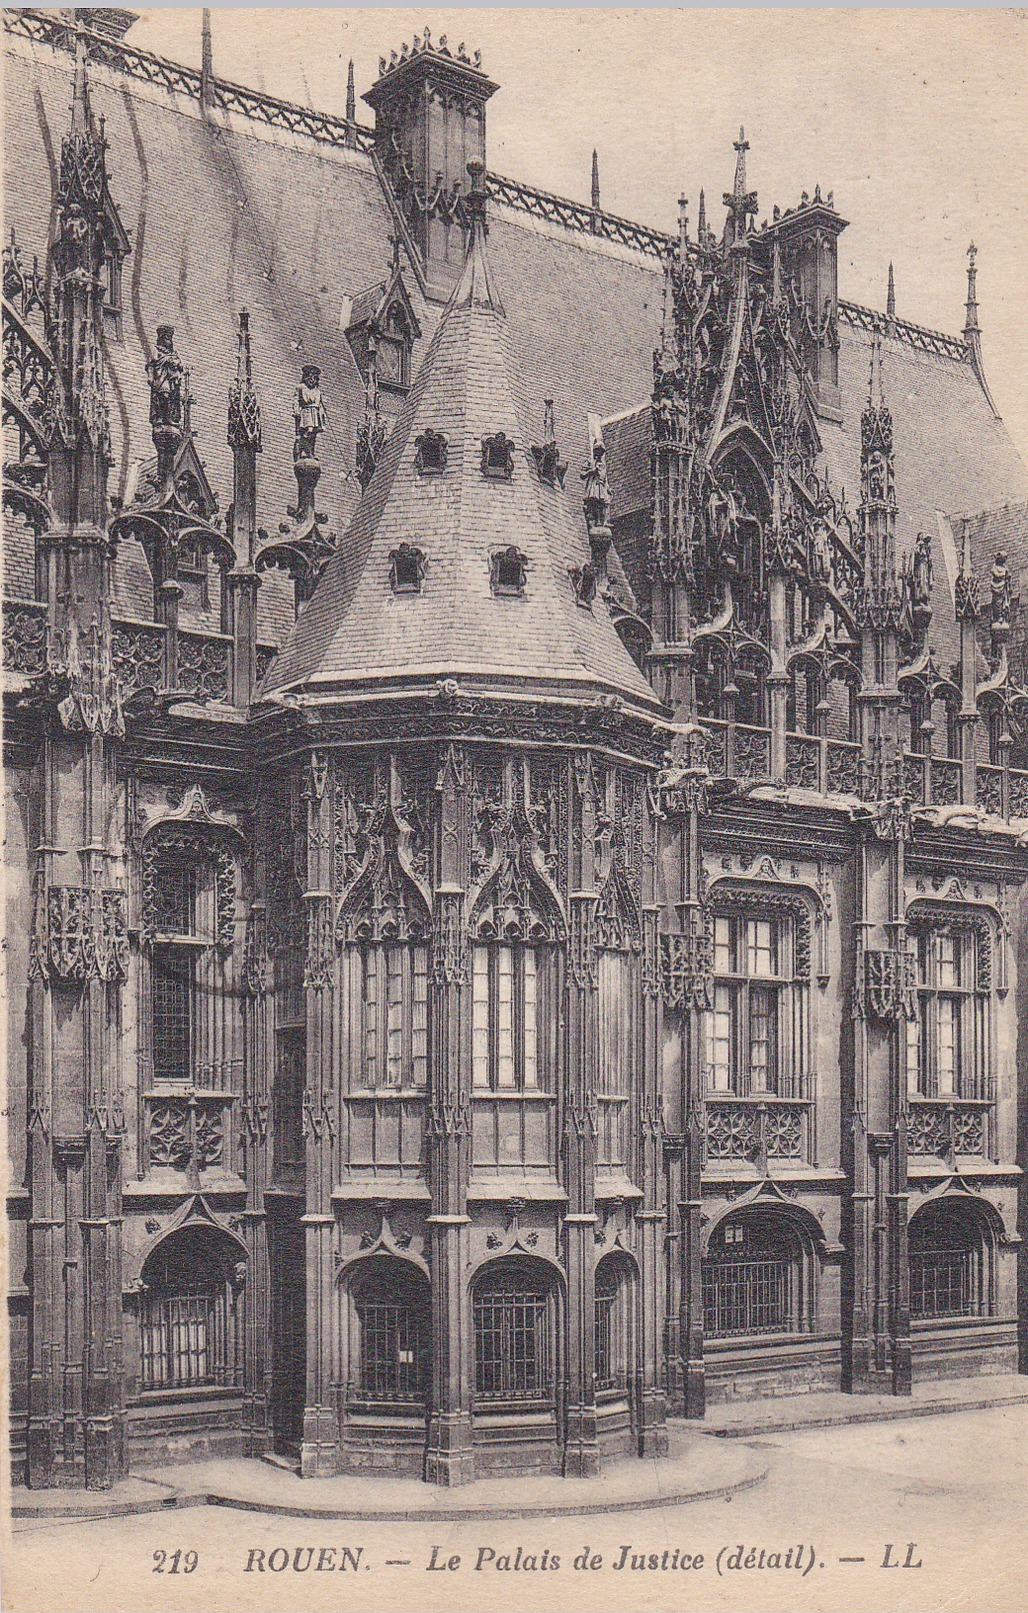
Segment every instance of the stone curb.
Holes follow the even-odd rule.
[[[875,1423],[973,1411],[996,1409],[1028,1403],[1028,1391],[1021,1394],[998,1397],[982,1397],[961,1401],[907,1402],[903,1405],[801,1417],[743,1423],[721,1427],[704,1426],[700,1423],[690,1423],[689,1427],[707,1438],[722,1439],[752,1439],[771,1434]]]
[[[593,1516],[681,1506],[696,1502],[721,1499],[756,1488],[768,1478],[769,1465],[756,1465],[736,1479],[699,1488],[677,1487],[638,1494],[627,1498],[587,1499],[566,1503],[517,1505],[450,1506],[393,1508],[383,1507],[298,1506],[210,1491],[177,1490],[163,1498],[134,1502],[121,1500],[76,1504],[60,1509],[29,1502],[14,1501],[10,1510],[13,1519],[71,1523],[203,1506],[218,1507],[267,1515],[324,1520],[357,1520],[369,1522],[425,1522],[494,1521],[550,1517]]]

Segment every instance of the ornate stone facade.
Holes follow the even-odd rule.
[[[724,227],[669,238],[484,172],[486,79],[477,58],[425,37],[387,65],[371,93],[377,131],[253,98],[204,74],[203,105],[304,131],[388,188],[396,228],[389,279],[354,302],[345,339],[361,378],[348,400],[323,390],[332,350],[273,399],[263,384],[272,328],[224,315],[226,463],[219,486],[194,435],[188,352],[163,325],[146,362],[147,420],[109,419],[102,275],[128,251],[89,86],[89,56],[130,80],[152,60],[39,12],[6,23],[75,68],[73,120],[61,154],[50,279],[15,241],[4,259],[6,545],[27,579],[4,603],[5,756],[11,800],[11,1263],[15,1465],[32,1485],[114,1482],[131,1451],[158,1455],[185,1437],[202,1449],[289,1453],[304,1475],[386,1468],[452,1485],[505,1469],[592,1474],[611,1456],[666,1451],[668,1415],[702,1417],[709,1397],[830,1387],[905,1394],[920,1375],[1009,1370],[1018,1363],[1017,964],[1028,794],[1028,694],[1017,681],[1009,566],[959,536],[954,609],[934,585],[931,541],[897,552],[906,478],[893,427],[890,368],[905,343],[922,362],[958,366],[984,408],[979,347],[840,303],[834,251],[845,222],[820,190],[759,228],[742,133]],[[490,194],[581,246],[646,258],[646,308],[664,302],[646,408],[594,424],[576,477],[564,375],[530,391],[485,239]],[[848,507],[825,444],[847,429],[861,468],[858,507]],[[395,418],[378,413],[379,366],[395,307],[409,348],[389,374]],[[142,429],[151,464],[111,502],[107,477]],[[853,332],[871,361],[871,389],[854,400],[844,368]],[[349,509],[326,474],[345,417]],[[267,490],[277,440],[287,443],[281,512]],[[425,155],[411,130],[440,111]],[[929,642],[936,630],[956,659],[944,670]]]

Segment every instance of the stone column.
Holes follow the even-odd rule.
[[[637,1413],[639,1453],[644,1456],[658,1456],[667,1454],[666,1397],[662,1380],[665,1311],[664,1238],[666,1219],[662,1206],[661,1179],[663,1168],[663,1128],[658,1080],[660,1039],[660,1008],[658,970],[658,936],[659,908],[650,902],[643,909],[641,1092],[639,1096],[639,1180],[644,1195],[636,1216],[641,1292],[640,1296]],[[652,895],[652,856],[655,846],[652,837],[646,879]]]
[[[461,747],[449,746],[437,782],[438,807],[434,847],[435,917],[430,986],[428,1151],[431,1210],[429,1225],[432,1290],[432,1401],[425,1462],[426,1481],[454,1487],[474,1478],[471,1406],[473,1369],[468,1273],[470,1254],[470,1219],[467,1206],[471,1123],[471,1070],[468,943],[465,912],[469,849],[467,760]]]
[[[306,1175],[306,1212],[301,1220],[306,1230],[307,1268],[307,1378],[300,1466],[304,1478],[336,1473],[339,1462],[338,1410],[332,1402],[333,1363],[336,1352],[337,1297],[332,1253],[335,1218],[332,1212],[333,1146],[337,1130],[337,1101],[334,1081],[333,992],[335,957],[331,863],[331,790],[327,789],[329,766],[327,758],[312,751],[306,785],[308,829],[307,840],[307,945],[304,980],[306,1007],[306,1083],[303,1102]]]
[[[595,855],[598,797],[592,754],[587,751],[575,755],[573,800],[576,819],[572,834],[572,865],[570,874],[568,963],[566,981],[567,1064],[565,1069],[563,1174],[568,1203],[563,1236],[567,1283],[566,1360],[567,1364],[564,1471],[567,1476],[588,1476],[599,1471],[595,1398],[594,1330],[595,1326],[595,1237],[596,1071],[598,1054]]]

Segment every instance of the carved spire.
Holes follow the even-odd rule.
[[[994,414],[998,414],[985,377],[978,312],[978,306],[976,285],[977,277],[976,261],[978,249],[972,240],[967,252],[968,263],[967,272],[967,293],[965,325],[963,334],[965,343],[970,352],[972,367]]]
[[[346,123],[353,124],[356,120],[354,62],[351,57],[348,63],[345,113]]]
[[[729,215],[726,225],[726,234],[729,246],[741,246],[745,241],[749,218],[757,211],[757,194],[747,190],[747,175],[746,154],[750,148],[745,136],[744,128],[740,127],[739,140],[733,143],[737,158],[733,192],[724,194],[723,200]]]
[[[206,110],[210,104],[214,74],[213,67],[211,20],[210,9],[204,8],[202,14],[202,52],[200,90],[200,105],[202,110]]]
[[[262,423],[260,406],[252,385],[252,363],[248,311],[244,309],[240,311],[236,376],[229,389],[227,442],[233,451],[234,466],[233,537],[239,564],[251,564],[256,537],[256,455],[262,451]]]
[[[679,233],[678,242],[680,263],[684,264],[687,258],[689,241],[688,226],[688,216],[687,212],[688,204],[687,199],[683,192],[679,198]]]
[[[702,247],[705,243],[707,228],[706,212],[705,201],[705,193],[702,187],[699,195],[697,229],[698,242]]]
[[[896,317],[895,283],[893,263],[890,261],[888,268],[887,307],[886,311],[887,319],[890,323],[894,322]]]
[[[594,148],[592,154],[591,199],[591,206],[594,211],[600,211],[600,189],[598,155],[597,149]]]
[[[867,618],[876,628],[895,627],[898,620],[899,596],[896,572],[895,537],[896,503],[894,482],[893,417],[884,397],[880,324],[876,323],[873,334],[867,403],[861,416],[861,528],[863,537],[864,601]]]
[[[468,163],[467,170],[472,184],[466,202],[470,228],[467,256],[462,276],[454,296],[455,306],[469,305],[492,310],[503,316],[503,306],[493,287],[486,248],[487,232],[487,202],[484,179],[484,164],[477,160]]]
[[[106,147],[102,121],[97,129],[90,110],[85,33],[77,29],[75,75],[69,132],[62,142],[60,171],[55,199],[56,229],[52,252],[53,306],[47,332],[56,367],[55,404],[51,424],[50,466],[55,515],[60,524],[103,526],[107,511],[106,486],[110,449],[102,348],[102,289],[107,204]]]

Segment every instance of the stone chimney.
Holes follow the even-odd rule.
[[[824,199],[817,185],[812,198],[804,192],[799,206],[777,216],[766,236],[776,235],[780,244],[783,272],[793,294],[790,299],[796,319],[797,344],[814,387],[818,413],[832,420],[841,419],[838,373],[838,301],[837,240],[847,223],[836,211],[831,191]]]
[[[468,219],[466,200],[468,163],[486,163],[486,103],[498,87],[482,71],[480,51],[469,54],[462,43],[452,48],[444,35],[434,44],[427,29],[423,35],[416,35],[411,46],[380,60],[380,77],[363,98],[375,111],[376,149],[411,244],[423,269],[428,297],[444,302],[459,277],[466,257]]]

